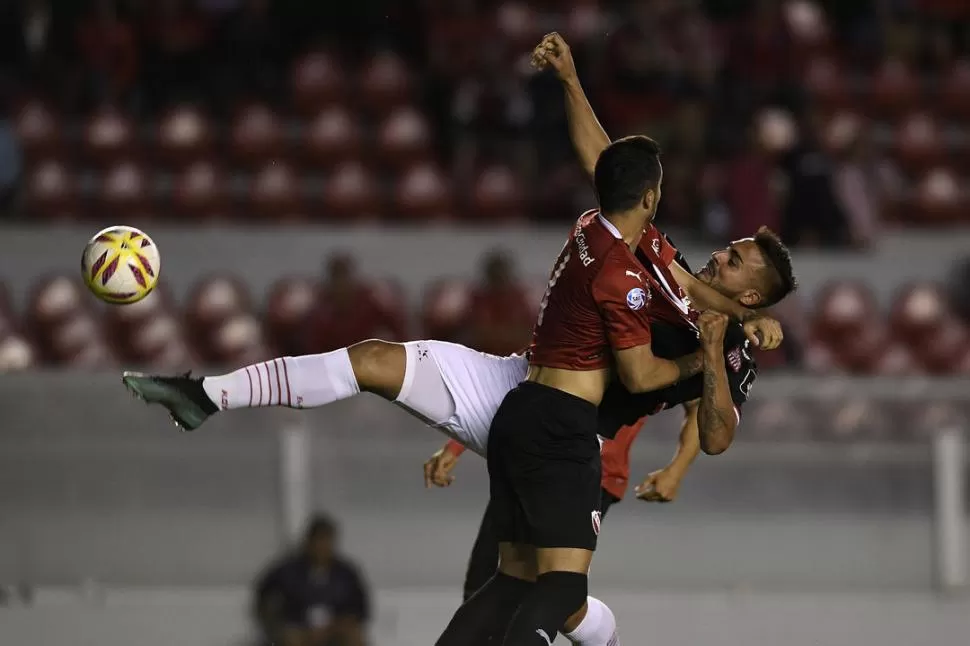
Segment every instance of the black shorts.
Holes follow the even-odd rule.
[[[601,518],[601,479],[600,450],[597,434],[597,408],[589,402],[555,389],[525,381],[507,394],[493,420],[490,430],[487,453],[492,512],[497,541],[527,544],[538,547],[595,549]]]

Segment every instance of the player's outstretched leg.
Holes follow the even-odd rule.
[[[148,403],[157,403],[168,409],[177,426],[186,431],[196,430],[209,416],[220,410],[274,406],[297,408],[313,408],[351,397],[362,391],[371,392],[393,401],[398,397],[404,384],[409,352],[403,344],[374,340],[368,340],[349,347],[322,354],[278,358],[248,366],[224,375],[196,378],[187,376],[170,377],[129,372],[123,374],[123,383],[134,395]]]

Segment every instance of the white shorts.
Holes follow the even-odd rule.
[[[525,378],[528,368],[527,358],[517,355],[503,357],[482,353],[458,344],[438,341],[415,341],[403,344],[406,350],[407,359],[404,382],[396,403],[423,420],[461,443],[469,449],[484,456],[491,422],[505,395]]]

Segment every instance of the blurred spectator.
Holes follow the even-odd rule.
[[[134,29],[119,13],[115,0],[95,0],[87,16],[82,19],[77,29],[77,42],[79,51],[85,66],[84,96],[90,103],[112,102],[124,99],[136,81],[139,65],[139,55]]]
[[[373,286],[358,275],[355,261],[349,255],[335,254],[327,262],[327,274],[320,289],[316,305],[309,318],[309,328],[307,332],[306,352],[311,353],[325,352],[344,347],[369,338],[378,338],[395,341],[405,339],[404,322]]]
[[[221,61],[222,70],[219,75],[219,80],[227,84],[226,93],[236,101],[246,98],[256,98],[268,100],[280,95],[280,87],[283,76],[282,67],[282,27],[271,10],[269,0],[244,0],[240,9],[230,18],[216,55]]]
[[[145,79],[150,105],[154,110],[175,102],[196,101],[206,95],[206,72],[211,70],[210,59],[206,50],[209,34],[208,25],[188,0],[158,0],[149,5],[143,28],[145,37]]]
[[[782,236],[788,245],[842,246],[849,242],[849,233],[845,213],[836,197],[834,182],[834,161],[822,145],[822,123],[820,114],[810,113],[804,121],[799,143],[783,162],[788,186]]]
[[[337,527],[332,520],[324,516],[317,516],[311,521],[302,545],[278,562],[272,564],[258,580],[255,587],[254,610],[264,643],[273,646],[364,646],[366,642],[366,628],[370,613],[369,592],[356,566],[338,555],[336,547]]]
[[[878,161],[868,131],[859,126],[850,138],[836,163],[834,179],[835,198],[847,221],[847,231],[850,243],[855,247],[862,248],[870,246],[873,242],[878,230],[878,220],[882,205],[882,195],[879,174]]]
[[[17,183],[22,171],[22,152],[15,132],[15,128],[9,117],[11,111],[7,109],[0,88],[0,217],[9,214],[8,207],[13,197]]]
[[[514,267],[509,257],[500,251],[493,251],[486,255],[483,265],[482,282],[474,289],[469,315],[470,345],[480,351],[502,356],[521,351],[529,344],[534,320],[534,305],[529,302],[527,291],[515,275]]]
[[[780,230],[780,219],[776,196],[773,187],[774,179],[777,172],[772,158],[754,129],[752,128],[745,144],[740,152],[727,164],[724,180],[724,202],[730,214],[730,226],[728,232],[729,239],[738,239],[749,235],[761,226],[766,226],[775,231]]]

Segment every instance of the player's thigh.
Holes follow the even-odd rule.
[[[425,341],[414,341],[401,344],[405,366],[401,385],[395,399],[395,403],[423,421],[434,426],[451,426],[455,420],[456,406],[450,391],[432,354],[430,346],[431,342]],[[459,433],[455,433],[460,441],[466,440]]]
[[[577,548],[543,548],[535,547],[536,574],[541,575],[550,572],[572,572],[584,574],[588,574],[593,554],[592,550]]]
[[[509,542],[499,542],[499,571],[506,575],[529,581],[535,581],[537,574],[537,565],[536,548],[528,544]]]
[[[514,488],[525,517],[531,541],[537,548],[562,549],[575,549],[591,552],[595,550],[600,529],[601,511],[600,473],[598,455],[594,454],[585,460],[548,459],[537,462],[532,469],[524,469],[514,477]]]
[[[397,397],[405,380],[407,357],[403,344],[374,339],[370,339],[350,346],[347,350],[356,379],[361,390],[376,394],[390,400]]]

